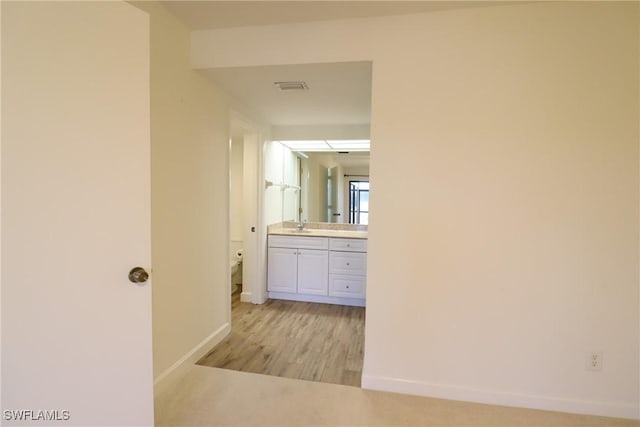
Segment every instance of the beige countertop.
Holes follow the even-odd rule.
[[[346,238],[368,239],[367,238],[368,231],[338,230],[324,229],[306,228],[300,232],[297,228],[270,228],[268,234],[277,235],[303,236],[312,237],[323,237]]]

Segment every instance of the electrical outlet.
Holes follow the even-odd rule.
[[[590,371],[601,371],[603,366],[603,352],[589,352],[586,356],[585,370]]]

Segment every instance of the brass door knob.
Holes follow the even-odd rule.
[[[149,278],[149,274],[141,267],[135,267],[130,271],[128,276],[129,280],[133,283],[142,283],[146,282]]]

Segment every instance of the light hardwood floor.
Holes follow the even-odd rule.
[[[278,300],[270,300],[261,305],[239,302],[239,293],[232,296],[232,333],[196,363],[200,365],[298,379],[354,386],[360,387],[363,357],[365,308],[357,307]]]

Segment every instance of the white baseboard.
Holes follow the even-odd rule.
[[[362,381],[362,389],[384,391],[450,400],[464,401],[487,404],[536,409],[572,413],[634,419],[640,419],[640,408],[637,404],[612,402],[591,401],[522,394],[442,384],[436,384],[403,379],[386,377],[363,374]]]
[[[325,296],[321,296],[281,292],[267,292],[270,299],[279,299],[297,301],[344,305],[352,306],[365,307],[366,305],[366,300],[357,298],[349,298]]]
[[[203,356],[213,347],[223,340],[231,331],[231,326],[228,322],[224,324],[183,356],[171,366],[155,378],[154,382],[154,386],[157,387],[161,385],[161,383],[169,383],[181,377]]]
[[[241,302],[252,302],[252,293],[250,292],[243,292],[245,291],[241,292],[240,299]]]

